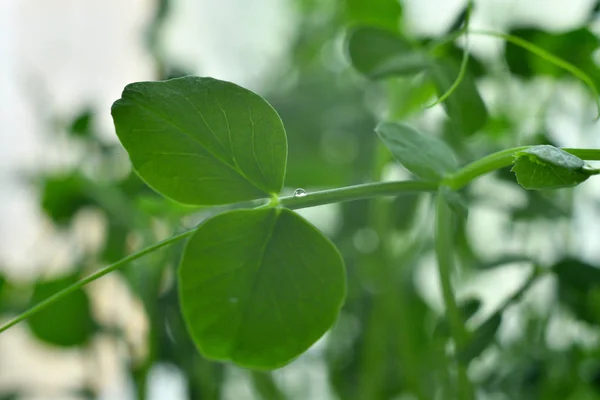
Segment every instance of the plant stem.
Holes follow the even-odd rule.
[[[394,181],[390,182],[381,182],[364,184],[320,191],[297,197],[295,196],[279,197],[279,204],[283,207],[291,209],[298,209],[339,202],[386,196],[396,196],[405,192],[418,192],[437,191],[439,183],[435,182],[419,181]]]
[[[178,234],[145,248],[122,259],[110,265],[95,272],[53,295],[22,313],[4,325],[0,327],[0,334],[11,327],[35,314],[61,299],[91,282],[129,263],[143,256],[170,244],[186,238],[190,236],[194,233],[195,229],[191,229],[182,233]]]
[[[524,150],[532,146],[521,146],[500,151],[486,156],[467,165],[445,179],[442,184],[447,186],[455,190],[459,190],[476,178],[480,176],[501,168],[507,167],[513,164],[515,153]],[[563,148],[561,149],[584,160],[600,160],[600,149],[585,149]]]
[[[438,195],[437,199],[436,216],[436,242],[435,247],[438,264],[438,271],[443,298],[451,334],[456,348],[463,348],[468,341],[468,335],[459,309],[457,305],[451,281],[451,273],[454,268],[453,256],[454,218],[454,214],[442,195]],[[473,398],[473,390],[471,384],[468,379],[466,367],[458,365],[458,399],[469,400]]]
[[[469,28],[470,22],[470,17],[472,12],[473,6],[473,0],[469,0],[467,6],[464,24],[462,28],[459,32],[465,36],[465,45],[463,51],[463,55],[460,67],[458,76],[448,90],[444,93],[432,104],[426,107],[430,108],[436,105],[445,101],[457,88],[463,80],[466,74],[468,62],[470,57],[469,50],[468,36],[467,33]]]
[[[498,169],[512,165],[514,160],[514,155],[516,152],[524,150],[531,146],[523,146],[504,150],[488,155],[467,165],[445,179],[443,184],[455,190],[459,190],[468,184],[473,180],[478,177]]]
[[[563,148],[561,149],[580,158],[583,160],[596,161],[600,160],[600,149],[583,149],[567,148]]]
[[[346,201],[388,196],[395,196],[409,192],[429,192],[436,191],[440,185],[445,185],[454,190],[459,190],[481,175],[512,165],[515,152],[525,150],[531,146],[523,146],[504,150],[491,154],[467,165],[445,179],[441,182],[417,181],[398,181],[370,183],[314,192],[303,196],[288,196],[279,198],[277,202],[280,206],[292,209],[298,209]],[[130,255],[88,276],[48,298],[19,315],[4,325],[0,327],[0,333],[22,321],[91,282],[151,252],[192,235],[196,229],[192,229],[171,237]],[[577,149],[565,148],[564,150],[585,160],[600,160],[600,149]],[[448,259],[449,265],[446,270],[440,265],[440,278],[450,271],[452,262]],[[442,200],[442,207],[438,198],[438,214],[443,214],[447,206]],[[456,309],[455,301],[451,304],[447,302],[445,306]],[[449,275],[446,284],[442,278],[442,287],[449,283]],[[451,250],[451,243],[446,243],[447,249]],[[448,289],[451,295],[451,287],[449,286],[444,290]],[[442,221],[438,215],[438,223]]]

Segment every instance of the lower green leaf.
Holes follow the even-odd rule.
[[[263,208],[252,210],[235,210],[218,215],[202,223],[188,242],[179,271],[179,290],[182,312],[193,340],[201,353],[207,358],[224,361],[228,360],[240,366],[261,369],[273,369],[284,365],[305,351],[331,327],[337,317],[345,295],[345,274],[343,261],[335,246],[314,227],[297,214],[287,209]]]

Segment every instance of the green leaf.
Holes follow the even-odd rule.
[[[88,108],[84,110],[78,115],[75,118],[71,123],[68,129],[70,133],[74,136],[79,137],[87,137],[91,136],[93,127],[93,123],[94,115],[92,110]]]
[[[407,41],[389,31],[372,27],[358,27],[351,31],[348,38],[348,52],[352,65],[360,72],[370,78],[375,79],[383,78],[392,75],[413,75],[422,72],[431,65],[431,59],[426,52],[416,49]]]
[[[415,175],[422,179],[436,181],[440,180],[446,175],[456,170],[458,166],[453,152],[445,142],[438,138],[431,136],[422,134],[410,126],[402,123],[390,122],[385,122],[378,125],[375,130],[380,137],[398,161],[407,169]]]
[[[52,219],[56,224],[65,225],[69,223],[77,211],[84,207],[95,203],[90,194],[88,188],[89,183],[85,178],[78,174],[70,174],[45,178],[42,184],[43,186],[41,197],[41,206],[46,215]]]
[[[315,228],[295,213],[286,209],[262,208],[251,210],[237,210],[218,215],[202,223],[188,242],[179,271],[179,289],[182,312],[191,335],[201,353],[207,358],[217,360],[229,360],[240,366],[261,369],[269,369],[281,367],[306,350],[331,327],[337,317],[345,295],[345,275],[343,261],[335,246]]]
[[[516,153],[515,156],[515,161],[511,171],[515,173],[518,183],[526,189],[536,190],[566,188],[575,186],[586,180],[592,175],[599,172],[589,168],[583,160],[563,150],[550,145],[538,145]]]
[[[464,135],[469,136],[477,132],[487,123],[488,117],[487,109],[478,91],[473,78],[467,70],[462,80],[452,93],[442,104],[454,128]],[[429,73],[435,85],[440,96],[447,92],[452,86],[460,72],[460,67],[456,62],[448,60],[441,60],[429,69]]]
[[[85,345],[95,331],[95,324],[91,316],[89,296],[80,289],[33,315],[29,318],[28,323],[31,330],[36,337],[48,343],[64,347]],[[41,281],[36,284],[30,302],[32,307],[74,283],[78,280],[78,276],[75,274],[51,280]]]
[[[600,287],[600,269],[589,264],[573,259],[564,259],[554,265],[552,269],[558,278],[560,284],[568,286],[580,291],[587,291],[596,286]]]
[[[467,364],[472,360],[477,357],[492,344],[497,331],[502,321],[502,314],[498,311],[485,321],[473,334],[469,342],[465,346],[457,352],[457,360],[463,364]]]
[[[160,193],[179,202],[192,205],[219,205],[268,197],[281,190],[285,173],[287,153],[287,143],[284,127],[276,111],[260,96],[235,84],[210,78],[184,77],[165,81],[132,83],[126,87],[121,98],[113,104],[112,113],[118,137],[128,153],[135,169],[146,183]]]
[[[397,29],[401,20],[402,8],[399,2],[394,0],[345,0],[345,6],[348,16],[349,23],[359,23],[384,27],[391,29]]]

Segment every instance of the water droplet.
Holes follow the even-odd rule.
[[[238,302],[238,298],[232,297],[233,298],[229,298],[229,302],[231,303],[235,303],[234,304]]]
[[[306,190],[302,189],[303,188],[299,188],[295,190],[293,194],[294,197],[302,197],[307,196],[307,194]]]

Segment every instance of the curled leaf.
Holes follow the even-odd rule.
[[[589,176],[599,173],[598,171],[589,167],[583,160],[563,150],[550,145],[539,145],[520,151],[515,154],[515,158],[514,165],[511,171],[515,173],[518,183],[526,189],[536,190],[566,188],[576,186],[589,178]]]

